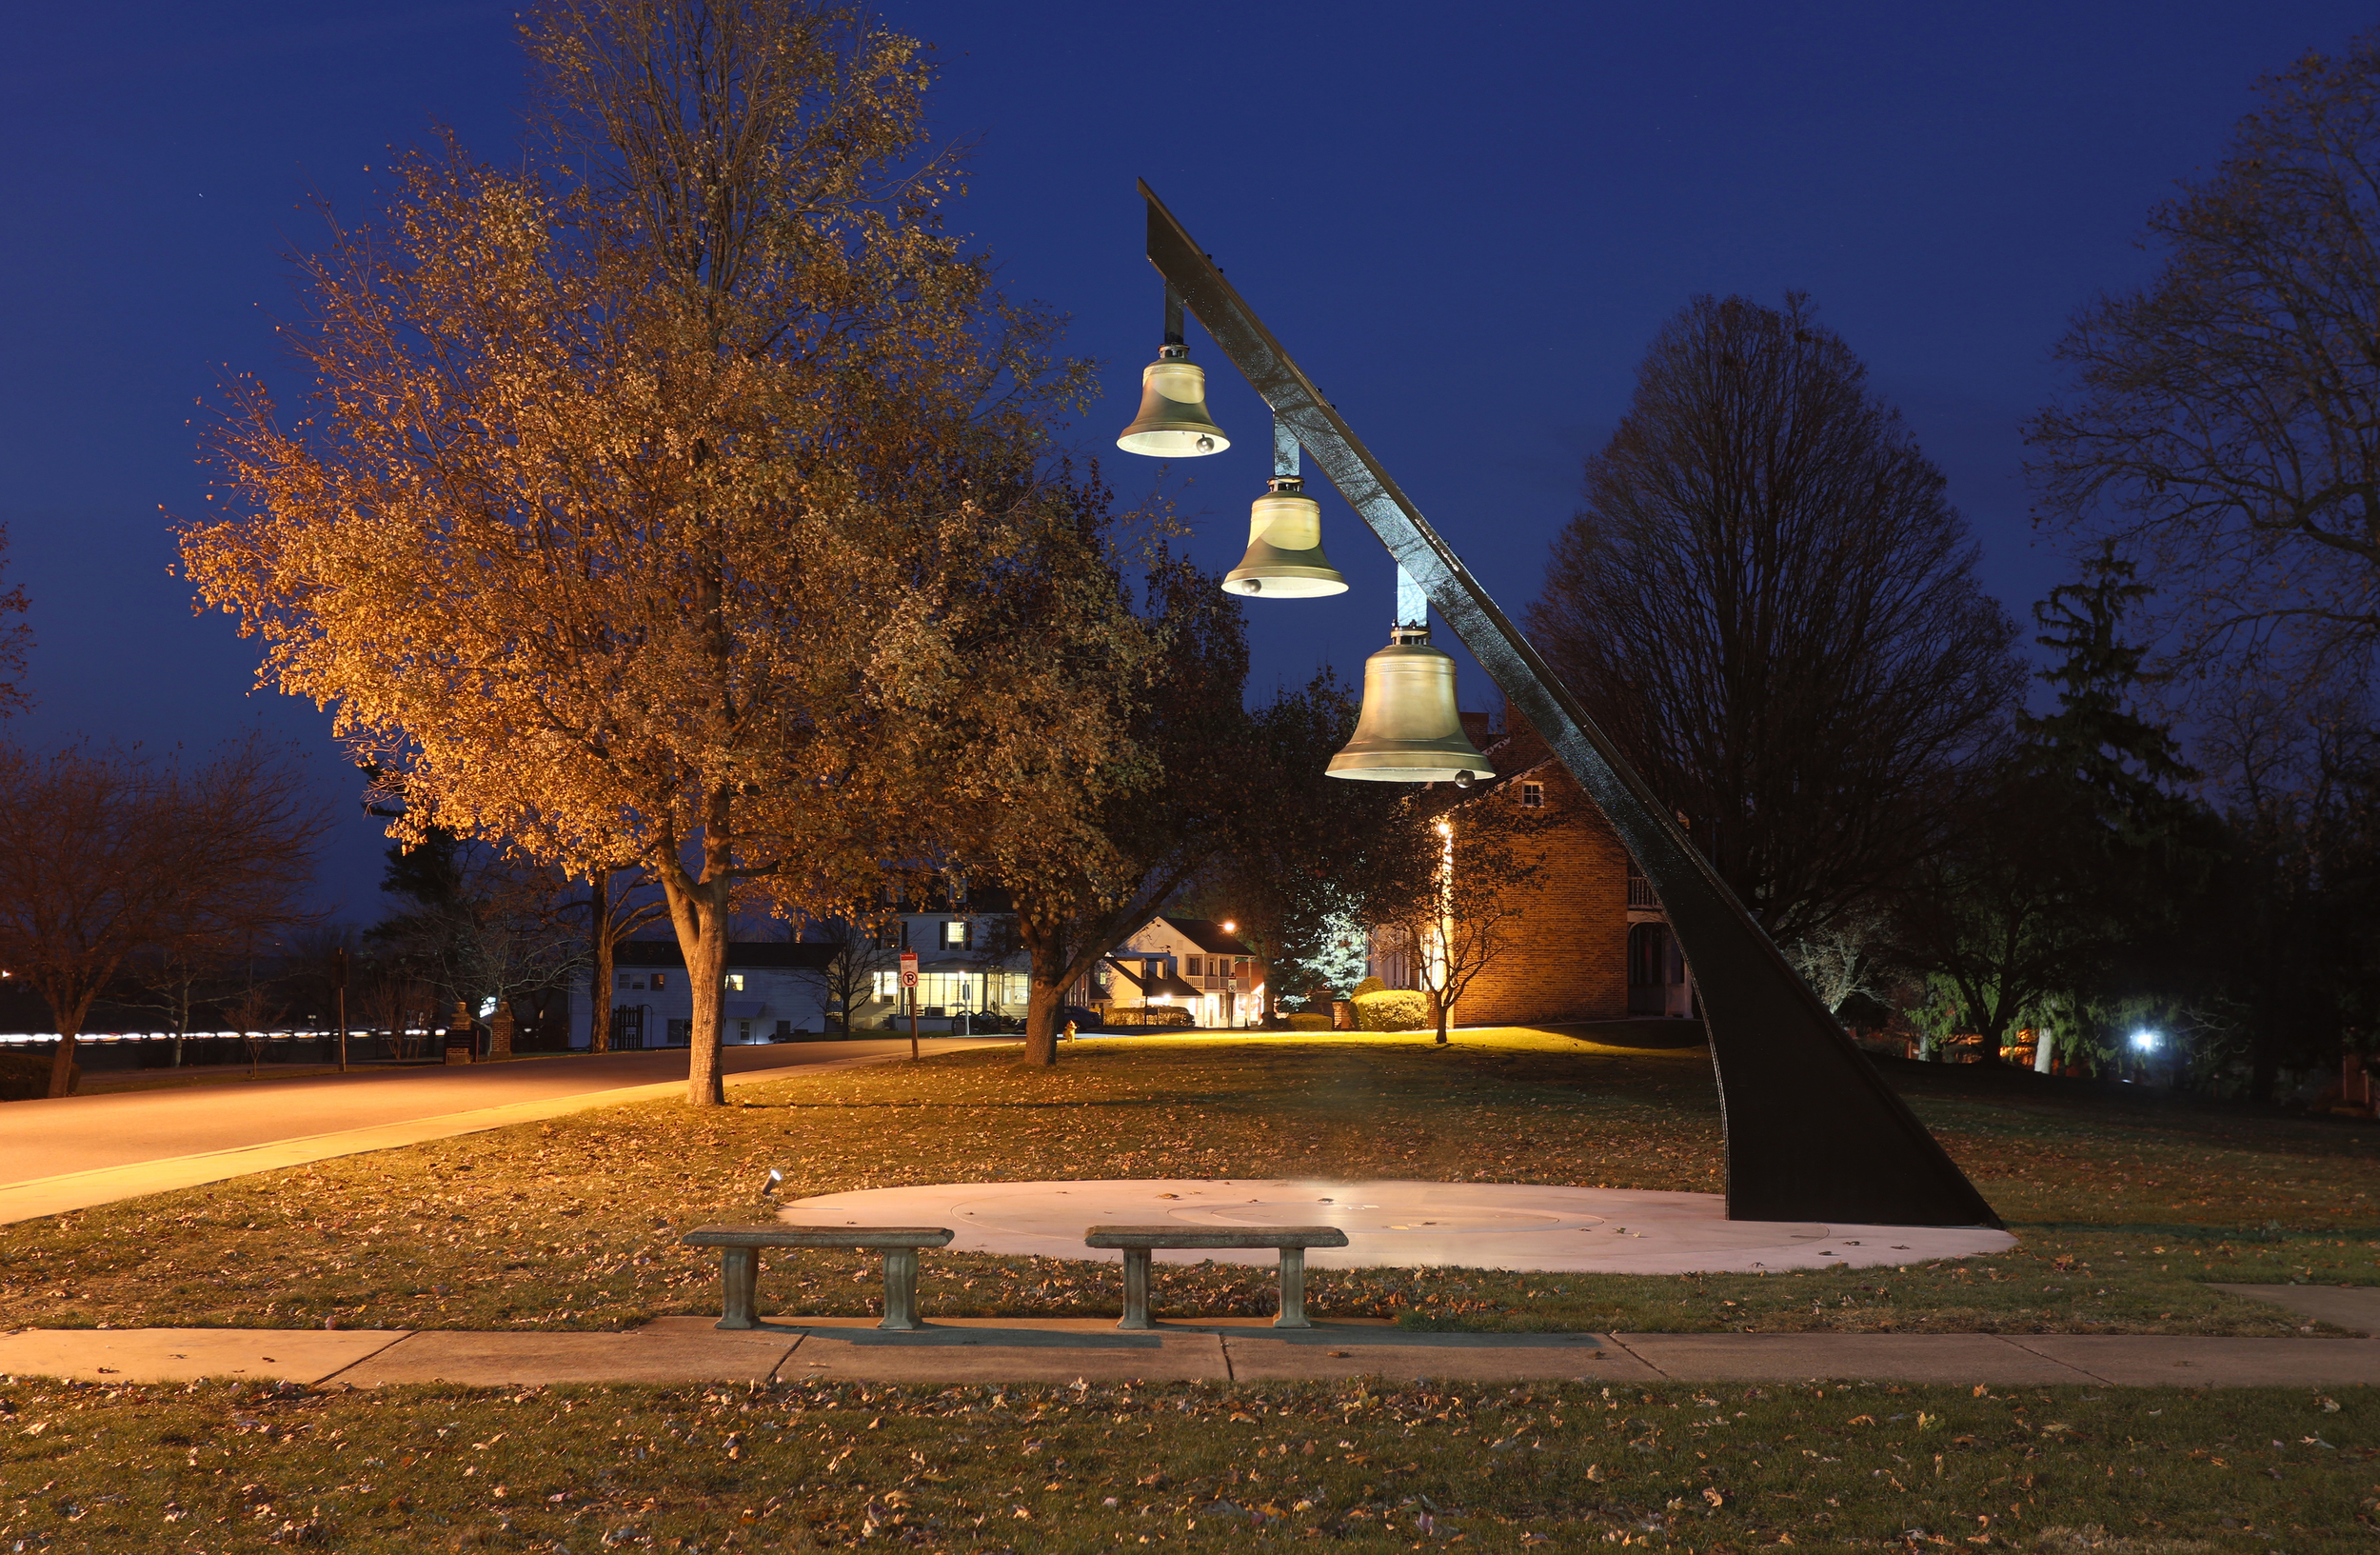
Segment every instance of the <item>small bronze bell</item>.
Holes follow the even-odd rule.
[[[1450,655],[1430,646],[1425,628],[1399,626],[1388,646],[1366,659],[1362,706],[1353,738],[1328,762],[1328,774],[1340,778],[1398,782],[1452,781],[1463,786],[1495,775],[1492,767],[1465,734],[1457,704],[1456,664]]]
[[[1277,598],[1319,597],[1346,591],[1349,584],[1331,565],[1320,545],[1319,503],[1303,494],[1303,481],[1292,473],[1272,478],[1268,493],[1252,504],[1249,546],[1240,563],[1224,578],[1225,591],[1251,597]]]
[[[1118,437],[1119,449],[1154,457],[1192,457],[1220,452],[1230,446],[1228,438],[1211,418],[1204,404],[1204,370],[1188,360],[1187,346],[1170,343],[1161,348],[1159,360],[1143,369],[1143,396],[1138,416]]]

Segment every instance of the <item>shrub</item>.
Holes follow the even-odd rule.
[[[48,1053],[0,1052],[0,1102],[41,1099],[47,1096],[52,1059]],[[79,1091],[82,1073],[79,1064],[69,1066],[69,1094]]]
[[[1328,1030],[1332,1028],[1332,1019],[1327,1013],[1292,1013],[1286,1017],[1289,1029],[1302,1031]]]
[[[1418,990],[1381,989],[1358,993],[1352,1000],[1357,1029],[1370,1031],[1397,1031],[1418,1029],[1429,1024],[1427,996]]]
[[[1158,1006],[1118,1007],[1110,1012],[1107,1024],[1115,1028],[1168,1027],[1189,1027],[1195,1025],[1194,1013],[1184,1007]]]
[[[1390,989],[1383,980],[1377,977],[1366,977],[1355,988],[1349,997],[1353,1000],[1368,994],[1389,991],[1400,991]]]

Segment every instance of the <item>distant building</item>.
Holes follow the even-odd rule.
[[[1131,1009],[1155,1006],[1187,1008],[1195,1027],[1220,1028],[1259,1025],[1265,1010],[1265,986],[1253,948],[1237,937],[1233,925],[1204,919],[1160,915],[1150,920],[1111,951],[1077,987],[1074,1003],[1089,1006],[1104,1015],[1127,1016]]]
[[[1477,975],[1457,1004],[1453,1017],[1462,1025],[1540,1024],[1645,1016],[1690,1017],[1698,1013],[1692,976],[1661,904],[1597,806],[1534,733],[1522,728],[1485,748],[1500,776],[1464,795],[1444,812],[1456,829],[1456,868],[1460,868],[1462,816],[1479,805],[1514,805],[1543,813],[1555,830],[1550,865],[1519,896],[1522,910],[1510,931],[1513,944]],[[1377,929],[1370,935],[1369,973],[1394,987],[1416,987],[1419,982],[1401,935]]]
[[[830,947],[775,942],[736,941],[728,946],[721,1011],[722,1042],[732,1045],[785,1040],[824,1032],[823,987],[814,974],[833,953]],[[625,1049],[689,1046],[692,1027],[692,993],[679,944],[673,938],[624,940],[616,948],[611,1001],[611,1048]],[[583,974],[570,990],[569,1027],[573,1048],[588,1047],[593,1009],[586,978]]]

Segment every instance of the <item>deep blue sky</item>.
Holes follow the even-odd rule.
[[[1160,284],[1144,263],[1135,176],[1146,176],[1512,613],[1535,596],[1548,542],[1574,508],[1579,464],[1623,410],[1637,358],[1660,321],[1695,293],[1810,291],[1938,461],[1985,548],[1987,582],[2019,616],[2062,572],[2028,528],[2017,424],[2051,389],[2050,347],[2077,305],[2147,270],[2133,241],[2146,208],[2217,156],[2256,75],[2372,22],[2369,8],[2316,0],[2116,6],[2059,4],[1062,5],[904,0],[887,17],[942,49],[939,130],[978,143],[962,225],[1003,261],[1006,287],[1072,315],[1074,349],[1104,362],[1108,399],[1081,430],[1129,497],[1146,489],[1150,468],[1111,449],[1159,336]],[[11,732],[41,744],[83,733],[169,748],[255,720],[307,747],[327,793],[354,804],[325,714],[250,687],[257,655],[220,617],[192,618],[163,516],[200,507],[193,420],[228,368],[277,369],[269,316],[289,310],[284,246],[315,236],[299,202],[318,189],[356,215],[386,149],[444,121],[490,158],[515,146],[522,80],[509,4],[80,3],[17,13],[0,88],[0,515],[13,534],[10,574],[32,593],[38,710]],[[1390,616],[1389,563],[1334,498],[1327,545],[1358,588],[1339,601],[1252,606],[1259,695],[1328,661],[1354,675]],[[1202,558],[1228,566],[1269,466],[1263,408],[1194,332],[1233,450],[1180,468]],[[322,887],[353,918],[376,917],[380,839],[360,815],[344,828]]]

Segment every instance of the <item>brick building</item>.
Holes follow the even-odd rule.
[[[1457,801],[1446,812],[1455,828],[1455,867],[1460,868],[1462,816],[1476,806],[1509,804],[1543,813],[1553,832],[1548,867],[1519,896],[1519,915],[1506,929],[1507,946],[1474,978],[1452,1012],[1458,1024],[1474,1026],[1586,1021],[1642,1016],[1692,1017],[1696,1011],[1690,972],[1657,899],[1598,807],[1536,735],[1522,728],[1485,748],[1500,776]],[[1370,973],[1394,987],[1417,987],[1416,969],[1391,935],[1373,935]]]

